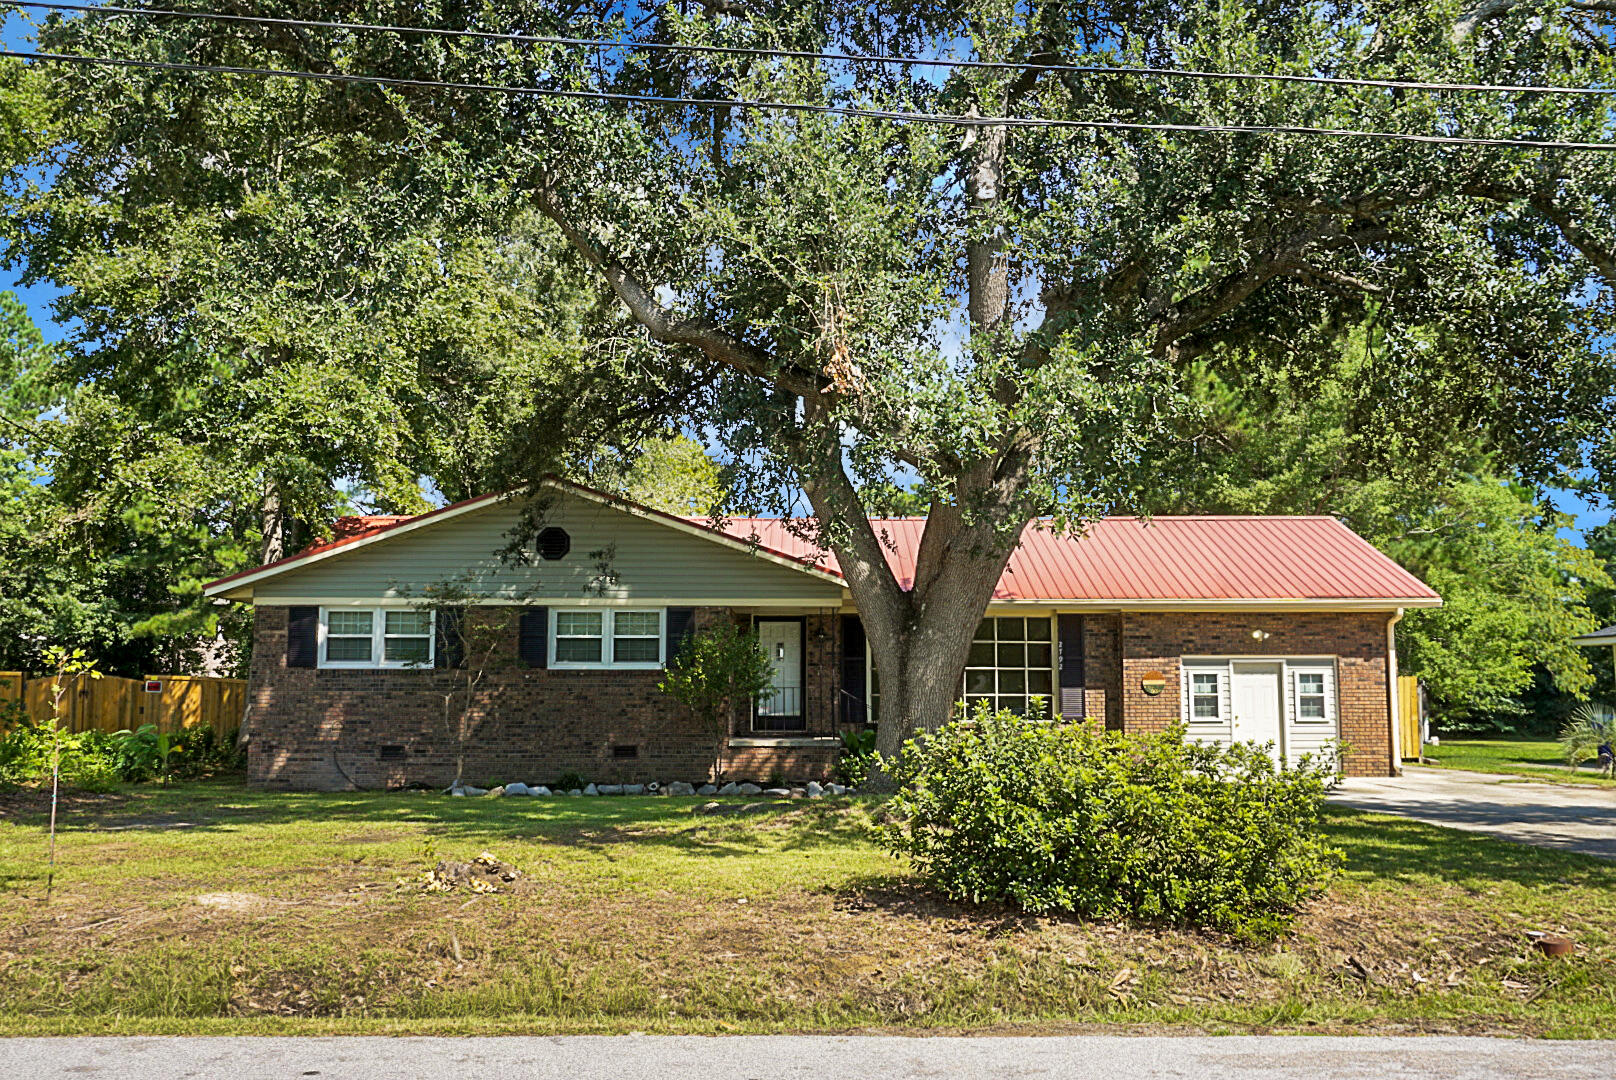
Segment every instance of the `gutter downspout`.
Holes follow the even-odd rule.
[[[1406,609],[1398,608],[1387,623],[1387,651],[1389,722],[1389,776],[1402,776],[1403,772],[1400,762],[1400,720],[1398,678],[1398,666],[1395,628],[1404,616]]]

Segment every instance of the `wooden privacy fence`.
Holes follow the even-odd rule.
[[[1405,760],[1417,760],[1422,756],[1424,736],[1423,727],[1423,697],[1418,676],[1399,675],[1397,679],[1398,724],[1400,757]]]
[[[246,680],[198,676],[153,675],[141,680],[107,677],[92,679],[83,676],[66,680],[61,704],[63,728],[69,731],[136,729],[147,723],[155,724],[160,731],[173,732],[188,728],[210,727],[221,739],[240,728],[246,701]],[[48,723],[52,716],[57,681],[53,676],[27,680],[21,695],[33,723]],[[5,701],[5,689],[0,685],[0,701]]]

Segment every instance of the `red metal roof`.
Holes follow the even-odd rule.
[[[1438,600],[1436,592],[1332,517],[1189,516],[1152,518],[1115,517],[1092,523],[1080,538],[1038,525],[1028,527],[994,594],[1000,600],[1228,601],[1233,600]],[[840,573],[835,558],[794,534],[781,519],[741,518],[726,520],[724,531]],[[872,523],[886,547],[889,566],[907,589],[912,583],[924,518],[876,519]]]
[[[1113,517],[1092,523],[1080,538],[1037,525],[1028,527],[995,592],[996,600],[1183,601],[1440,601],[1436,592],[1332,517],[1186,516],[1152,518]],[[221,578],[207,589],[372,538],[394,529],[500,498],[501,493],[466,500],[417,516],[368,516],[337,519],[333,537],[278,561]],[[761,549],[841,576],[836,558],[795,534],[786,520],[774,518],[730,518],[719,532]],[[911,587],[925,518],[872,519],[895,576],[905,588]],[[552,477],[549,482],[631,508],[646,515],[711,528],[710,520],[680,518]]]

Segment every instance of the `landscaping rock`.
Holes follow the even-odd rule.
[[[515,782],[505,785],[503,792],[504,794],[510,796],[530,795],[530,790],[526,784],[521,782]]]
[[[624,790],[622,785],[608,784],[598,786],[598,793],[603,796],[623,795]]]
[[[696,793],[694,786],[689,783],[681,781],[674,781],[669,786],[669,791],[670,795],[679,796],[690,796]]]
[[[660,795],[666,793],[666,789],[658,782],[653,781],[646,785],[646,793],[652,795]]]
[[[739,786],[736,782],[732,781],[726,783],[716,792],[721,796],[733,795],[739,793]]]
[[[744,795],[756,795],[762,793],[762,788],[755,784],[749,782],[738,785],[735,792]]]
[[[465,795],[472,797],[480,797],[488,794],[488,790],[468,785],[461,788]]]
[[[498,786],[492,789],[491,789],[486,792],[486,797],[503,797],[506,793],[506,788],[503,786]]]
[[[596,796],[600,794],[600,791],[596,784],[590,783],[583,789],[582,794],[586,796]]]
[[[462,788],[451,788],[448,793],[452,797],[466,797],[466,791]]]
[[[720,790],[714,785],[709,783],[701,786],[695,793],[701,795],[710,795],[717,794]]]
[[[536,797],[547,797],[552,795],[551,791],[547,786],[539,785],[528,789],[527,794]]]
[[[827,794],[834,796],[841,796],[846,794],[848,789],[840,784],[832,782],[826,785],[824,789]]]
[[[628,784],[623,786],[622,793],[629,796],[639,796],[646,794],[646,785],[640,784]]]
[[[792,790],[785,788],[771,788],[765,790],[761,793],[775,797],[788,798],[792,797]]]
[[[824,787],[817,781],[810,781],[806,787],[806,797],[813,799],[821,798],[825,791]]]
[[[579,789],[574,788],[566,792],[566,795],[571,796],[580,796],[584,793]]]

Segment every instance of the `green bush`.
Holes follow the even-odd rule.
[[[923,879],[956,900],[1008,902],[1034,913],[1070,913],[1094,919],[1127,919],[1202,927],[1254,941],[1273,939],[1288,928],[1299,905],[1322,890],[1341,863],[1341,853],[1326,844],[1318,828],[1322,798],[1335,781],[1331,764],[1305,760],[1298,768],[1278,769],[1263,748],[1244,744],[1225,748],[1186,742],[1178,729],[1161,735],[1122,735],[1090,723],[1056,724],[984,709],[908,745],[889,770],[900,789],[879,832],[890,850],[908,856]]]
[[[211,728],[193,728],[171,735],[159,734],[155,726],[147,724],[135,731],[61,733],[61,776],[65,783],[84,790],[107,791],[118,782],[142,782],[170,776],[192,778],[240,769],[242,761],[233,736],[217,737]],[[50,726],[32,724],[25,716],[15,720],[0,738],[0,785],[46,784],[50,777]]]
[[[842,748],[835,766],[836,776],[839,782],[850,787],[859,787],[865,784],[876,761],[876,732],[872,729],[849,730],[841,733]]]

